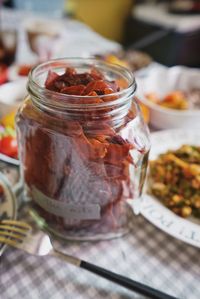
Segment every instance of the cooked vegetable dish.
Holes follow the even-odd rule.
[[[174,151],[169,151],[165,154],[161,154],[156,160],[150,162],[149,192],[158,198],[169,208],[178,215],[183,217],[187,217],[192,215],[200,218],[200,146],[184,145],[178,149]]]

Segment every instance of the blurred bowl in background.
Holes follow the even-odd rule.
[[[138,87],[137,92],[137,96],[144,105],[149,108],[150,114],[150,125],[157,129],[180,128],[200,128],[200,109],[194,109],[178,110],[164,107],[157,104],[147,99],[147,94],[153,93],[157,94],[159,98],[163,98],[168,94],[174,91],[181,90],[179,91],[187,92],[193,89],[200,89],[200,70],[180,66],[170,67],[172,68],[163,67],[163,68],[159,66],[158,68],[154,68],[148,72],[148,74],[144,77],[137,77],[137,84]]]
[[[0,86],[0,117],[2,117],[9,113],[18,109],[20,103],[24,98],[26,94],[26,87],[27,79],[21,79],[19,80],[3,84],[4,85]]]
[[[110,63],[118,64],[125,67],[129,68],[130,70],[134,72],[147,67],[148,66],[152,63],[152,59],[147,53],[139,51],[133,50],[121,50],[121,51],[109,53],[103,54],[105,55],[100,54],[96,54],[95,57],[106,61]]]

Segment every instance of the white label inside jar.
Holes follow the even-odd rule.
[[[48,212],[55,215],[72,220],[96,220],[100,219],[100,206],[97,204],[89,204],[85,205],[75,204],[70,204],[52,199],[44,194],[39,190],[36,187],[32,186],[31,191],[32,196],[35,202],[41,207]]]

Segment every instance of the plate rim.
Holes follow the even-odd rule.
[[[174,213],[160,202],[156,197],[144,191],[142,197],[141,211],[141,215],[153,225],[162,231],[174,238],[190,245],[200,248],[200,223],[195,223],[188,219],[183,218],[179,216]],[[180,133],[183,137],[184,132],[187,133],[185,138],[187,139],[189,133],[192,136],[200,135],[200,131],[197,129],[169,129],[153,132],[152,132],[150,136],[151,140],[160,136],[166,135],[170,135],[174,136],[174,133],[179,141],[180,139]],[[152,141],[151,146],[155,146]],[[169,146],[165,151],[170,148]]]

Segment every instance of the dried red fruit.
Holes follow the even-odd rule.
[[[103,80],[104,78],[103,74],[95,68],[92,68],[90,73],[92,77],[95,81],[98,80]]]
[[[84,93],[85,87],[84,85],[77,85],[75,86],[65,87],[61,89],[61,93],[72,95],[82,95]]]
[[[98,96],[114,93],[120,90],[119,86],[113,81],[108,81],[104,78],[103,74],[98,71],[94,68],[92,69],[90,73],[77,73],[75,69],[68,67],[63,75],[59,75],[53,72],[49,71],[45,84],[45,87],[50,90],[71,95]],[[107,97],[104,101],[110,101],[116,99],[116,97]],[[94,100],[88,102],[97,103],[103,102],[99,100],[94,101]],[[84,99],[81,103],[87,103]]]
[[[50,71],[49,70],[48,75],[45,82],[45,86],[47,89],[54,90],[55,88],[55,83],[56,79],[60,78],[58,77],[60,76],[56,73],[52,71]]]
[[[65,74],[68,76],[76,75],[77,73],[75,69],[70,67],[66,68]]]

